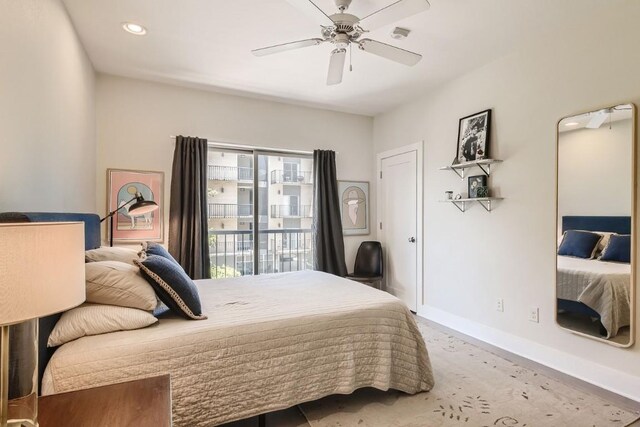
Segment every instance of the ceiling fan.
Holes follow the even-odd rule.
[[[353,0],[334,0],[339,11],[328,16],[313,0],[286,0],[291,4],[316,20],[321,25],[321,37],[302,40],[251,50],[255,56],[264,56],[290,50],[319,45],[323,43],[332,43],[335,47],[331,54],[327,81],[327,85],[333,85],[341,83],[346,59],[347,48],[354,44],[361,50],[411,67],[421,61],[422,55],[366,38],[360,38],[364,33],[378,28],[429,9],[430,5],[427,0],[398,0],[361,18],[346,12]]]
[[[591,129],[597,129],[601,127],[608,118],[611,123],[611,114],[615,112],[615,111],[632,110],[631,106],[622,105],[610,108],[606,108],[593,113],[589,113],[590,120],[585,127]]]

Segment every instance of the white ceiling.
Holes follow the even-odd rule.
[[[266,57],[254,57],[249,50],[269,45],[319,36],[319,27],[307,16],[283,0],[63,0],[85,47],[97,71],[137,78],[181,84],[219,91],[242,94],[370,115],[386,111],[438,85],[491,61],[547,33],[594,12],[597,7],[612,4],[612,0],[431,0],[431,10],[369,33],[367,37],[420,53],[425,57],[416,67],[407,67],[354,49],[353,72],[346,71],[342,85],[330,86],[325,85],[331,45],[325,44]],[[349,12],[361,16],[388,4],[392,0],[354,0]],[[146,36],[134,36],[122,31],[121,23],[127,21],[139,22],[149,30]],[[401,41],[391,39],[389,34],[396,25],[413,30],[408,39]],[[335,11],[334,0],[318,0],[318,4],[329,14]]]

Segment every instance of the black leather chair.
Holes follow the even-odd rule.
[[[383,279],[383,256],[381,243],[376,241],[364,241],[359,247],[356,257],[353,274],[349,274],[346,278],[363,283],[372,284],[380,284]]]

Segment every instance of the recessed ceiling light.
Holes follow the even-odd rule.
[[[576,126],[580,124],[577,122],[569,122],[564,125],[566,126]]]
[[[128,22],[126,22],[122,24],[123,29],[128,32],[135,35],[143,35],[147,32],[146,28],[141,25],[134,23]]]

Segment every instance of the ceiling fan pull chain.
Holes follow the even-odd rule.
[[[352,43],[349,44],[350,56],[349,54],[350,60],[350,67],[349,69],[351,73],[353,71],[352,60]]]

